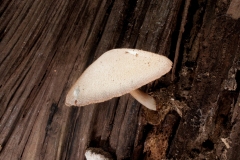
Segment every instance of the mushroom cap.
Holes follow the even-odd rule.
[[[169,72],[172,66],[172,63],[167,57],[150,52],[146,51],[135,49],[122,48],[124,49],[114,49],[106,52],[102,55],[86,69],[69,91],[67,95],[65,104],[68,106],[83,106],[94,103],[102,102],[110,99],[114,97],[118,97],[131,91],[139,88],[144,85],[153,81],[159,78],[168,72]]]
[[[88,148],[85,153],[85,156],[87,160],[113,160],[111,155],[109,155],[111,154],[107,152],[100,148],[94,148],[90,147],[92,148]]]

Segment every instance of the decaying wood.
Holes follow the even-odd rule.
[[[184,3],[184,8],[182,16],[182,19],[179,32],[177,41],[176,46],[176,48],[174,58],[172,70],[172,74],[171,79],[173,82],[175,79],[175,74],[178,61],[180,49],[182,38],[185,28],[185,26],[187,22],[187,16],[190,5],[190,0],[186,0],[185,5]]]
[[[158,91],[162,87],[169,92],[174,99],[187,105],[187,109],[183,109],[181,118],[173,111],[164,119],[163,123],[154,126],[147,123],[142,107],[128,94],[108,101],[79,108],[75,107],[66,107],[64,104],[66,93],[88,65],[89,65],[104,52],[110,49],[124,47],[136,48],[163,54],[173,60],[177,43],[185,1],[179,0],[173,1],[145,0],[125,0],[59,1],[49,0],[43,1],[25,0],[21,1],[5,0],[0,5],[0,128],[0,159],[84,159],[84,153],[87,147],[98,147],[108,152],[116,159],[150,159],[157,155],[159,150],[163,151],[159,157],[163,158],[184,159],[240,159],[239,149],[240,131],[240,98],[239,94],[240,78],[240,21],[235,17],[230,17],[234,10],[233,3],[223,0],[209,1],[203,0],[191,1],[186,19],[185,30],[182,36],[179,51],[179,55],[175,75],[176,79],[172,83],[170,73],[159,80],[144,87],[145,91]],[[155,137],[159,140],[158,143],[148,143]],[[164,144],[163,148],[156,148],[156,144]],[[156,150],[151,152],[152,147]]]
[[[239,150],[238,137],[232,137],[233,134],[239,133],[240,130],[235,127],[239,125],[238,119],[239,101],[239,60],[240,55],[239,48],[239,38],[240,34],[239,29],[240,22],[235,20],[225,15],[229,5],[226,1],[209,2],[202,1],[199,5],[195,15],[188,18],[192,18],[193,28],[186,33],[186,40],[185,47],[183,51],[183,59],[180,74],[180,78],[178,86],[178,96],[185,100],[190,109],[183,117],[178,127],[177,132],[173,140],[168,157],[174,157],[178,159],[199,159],[203,158],[214,159],[239,159],[240,154],[235,152]],[[221,138],[229,139],[230,149],[224,144]]]

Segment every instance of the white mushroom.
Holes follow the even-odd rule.
[[[111,155],[107,152],[106,152],[100,148],[88,148],[85,153],[85,156],[87,160],[112,160],[112,159]]]
[[[172,62],[168,58],[164,56],[141,50],[124,48],[125,49],[114,49],[106,52],[102,55],[86,69],[69,91],[66,98],[66,102],[65,102],[67,106],[83,106],[94,103],[102,102],[110,99],[114,97],[118,97],[124,94],[129,93],[137,100],[146,107],[152,110],[156,110],[156,103],[154,98],[143,92],[137,89],[138,88],[159,78],[168,72],[169,72],[172,66]]]

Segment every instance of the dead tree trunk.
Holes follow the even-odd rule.
[[[205,0],[191,1],[176,0],[172,1],[154,0],[102,0],[83,1],[49,0],[43,1],[25,0],[21,1],[3,0],[0,6],[0,126],[0,159],[72,159],[84,159],[85,148],[92,147],[99,147],[112,154],[115,159],[159,159],[163,158],[176,159],[240,159],[240,114],[240,98],[239,94],[240,78],[240,37],[239,4],[238,0],[226,1],[221,0],[209,1]],[[79,108],[75,107],[66,107],[64,103],[67,91],[85,69],[89,65],[104,52],[110,49],[124,47],[142,49],[164,55],[176,62],[173,71],[159,80],[142,88],[149,92],[159,92],[167,98],[161,98],[164,103],[174,99],[176,105],[183,106],[181,118],[175,111],[170,111],[161,124],[153,125],[148,123],[144,108],[130,96],[126,95],[101,103]]]

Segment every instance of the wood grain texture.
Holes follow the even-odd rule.
[[[205,0],[191,1],[187,12],[184,12],[185,1],[179,0],[170,1],[156,0],[90,0],[61,0],[57,1],[51,0],[40,1],[36,0],[2,0],[0,6],[0,159],[8,160],[23,159],[42,159],[53,160],[58,159],[83,160],[86,147],[99,147],[108,152],[116,159],[146,160],[158,156],[159,149],[155,144],[164,144],[164,153],[162,150],[160,156],[171,159],[240,159],[239,149],[240,119],[239,115],[240,101],[239,93],[240,89],[240,38],[240,19],[232,19],[227,13],[231,2],[223,0],[209,1]],[[79,108],[75,107],[66,107],[64,103],[67,92],[84,70],[105,51],[115,48],[129,47],[150,51],[167,56],[173,61],[177,42],[180,44],[178,62],[176,66],[175,79],[172,83],[170,74],[142,88],[148,92],[157,91],[161,88],[168,92],[170,97],[179,102],[186,104],[181,119],[173,110],[161,124],[156,126],[149,125],[143,115],[143,108],[129,94],[101,103]],[[150,140],[155,138],[161,139],[161,143],[154,143],[144,151],[144,146],[146,139]],[[178,39],[180,26],[183,21],[187,22],[182,36]],[[183,12],[188,13],[186,19],[182,20]],[[151,155],[151,148],[155,149],[154,155]]]
[[[0,7],[1,19],[0,29],[1,33],[0,56],[0,105],[0,142],[1,148],[0,155],[1,159],[84,159],[84,153],[87,146],[101,147],[109,152],[119,159],[139,158],[142,154],[144,140],[142,134],[143,125],[140,116],[140,105],[128,95],[99,104],[91,105],[81,108],[69,108],[64,105],[66,93],[86,67],[104,52],[112,48],[127,47],[143,49],[168,55],[171,36],[175,28],[176,18],[181,5],[181,1],[166,2],[153,0],[149,1],[111,0],[75,1],[56,1],[52,0],[42,1],[26,0],[22,1],[4,0]]]

